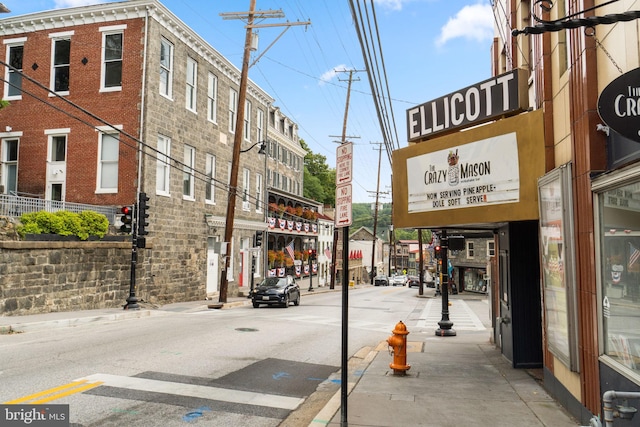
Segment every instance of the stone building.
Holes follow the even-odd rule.
[[[1,111],[2,191],[53,200],[113,206],[133,205],[142,191],[150,198],[146,248],[139,249],[138,296],[147,301],[161,303],[205,298],[219,292],[221,266],[225,256],[231,257],[227,276],[230,296],[249,286],[255,235],[266,230],[266,161],[257,148],[266,139],[273,98],[249,81],[246,104],[238,106],[240,71],[157,0],[136,0],[62,9],[0,19],[0,57],[3,61],[5,84],[0,86],[1,96],[11,104]],[[241,107],[246,112],[239,167],[233,241],[222,245],[237,113]],[[302,178],[292,183],[294,191],[302,193]],[[301,150],[297,150],[297,167],[302,169]],[[254,274],[259,281],[264,270],[260,266]],[[287,130],[296,127],[289,120]]]

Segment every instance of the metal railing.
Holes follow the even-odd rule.
[[[62,210],[78,213],[89,210],[105,215],[111,225],[115,224],[118,208],[111,206],[101,206],[50,200],[28,197],[23,197],[14,195],[0,194],[0,215],[18,218],[24,213],[36,212],[43,211],[54,212]]]

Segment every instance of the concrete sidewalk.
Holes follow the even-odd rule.
[[[458,331],[455,337],[438,337],[434,335],[415,342],[408,336],[407,362],[411,367],[405,376],[395,376],[389,367],[392,357],[384,340],[375,348],[363,349],[349,360],[349,392],[345,424],[354,427],[436,426],[441,427],[477,426],[508,427],[546,426],[551,427],[579,426],[563,408],[548,395],[538,380],[524,370],[514,369],[489,340],[489,331]],[[208,310],[218,302],[203,300],[154,307],[141,301],[139,310],[125,310],[118,308],[4,317],[0,317],[0,334],[27,332],[99,322],[160,315]],[[342,426],[341,395],[340,389],[315,417],[309,427]],[[225,309],[252,304],[248,297],[233,297],[220,308]],[[473,299],[485,297],[466,293],[450,296],[450,299]],[[341,292],[340,285],[333,290],[326,287],[314,287],[314,293]],[[308,281],[298,281],[303,295],[309,294]],[[426,287],[423,298],[434,298],[434,290]],[[349,290],[369,285],[357,285]],[[281,425],[289,425],[286,419]]]
[[[393,358],[388,352],[386,342],[381,342],[379,346],[362,358],[360,363],[350,374],[349,394],[347,402],[346,424],[342,424],[343,416],[340,408],[341,394],[337,393],[308,427],[347,425],[353,427],[429,426],[446,427],[472,426],[511,427],[545,426],[552,427],[580,426],[544,389],[538,379],[525,370],[514,369],[489,340],[488,332],[458,331],[455,337],[438,337],[434,336],[421,342],[408,340],[407,364],[411,366],[406,376],[395,376],[389,365]]]

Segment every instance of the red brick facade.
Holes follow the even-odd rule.
[[[137,182],[137,143],[124,135],[120,136],[118,168],[118,193],[101,194],[96,192],[99,132],[94,128],[106,126],[100,120],[121,128],[123,132],[135,137],[139,137],[142,84],[144,19],[129,19],[121,22],[110,22],[109,26],[127,26],[123,30],[123,54],[122,91],[100,92],[103,33],[104,24],[91,24],[29,32],[24,43],[23,68],[25,74],[44,87],[23,78],[23,98],[10,101],[11,105],[0,111],[0,123],[2,132],[10,125],[12,132],[23,132],[19,138],[20,152],[18,175],[18,192],[45,195],[48,138],[44,131],[54,129],[69,129],[67,142],[65,192],[65,201],[101,205],[118,205],[132,202],[135,198]],[[52,52],[52,39],[50,34],[73,32],[70,36],[70,61],[69,94],[63,98],[87,110],[88,114],[60,99],[51,96],[45,88],[50,87]],[[1,43],[0,48],[0,58],[6,60],[7,44]],[[17,38],[10,35],[1,37],[3,41]],[[6,98],[1,84],[2,97]]]

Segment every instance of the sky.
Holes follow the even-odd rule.
[[[354,203],[374,203],[378,189],[378,165],[382,146],[379,187],[379,203],[391,203],[391,165],[382,141],[382,133],[368,80],[361,48],[347,0],[256,0],[256,10],[281,10],[285,17],[262,20],[261,24],[281,25],[259,29],[258,49],[250,61],[260,58],[249,70],[249,79],[272,96],[276,106],[299,126],[299,135],[314,153],[325,156],[330,167],[335,167],[336,151],[342,136],[346,107],[349,70],[354,70],[347,113],[346,139],[353,143],[352,199]],[[390,97],[392,132],[397,136],[396,145],[407,147],[406,113],[408,109],[491,77],[490,56],[494,20],[489,0],[373,0],[381,53],[378,63],[385,65],[381,75],[386,76],[387,89],[383,92]],[[222,19],[221,13],[249,11],[250,0],[161,0],[162,4],[236,66],[241,69],[246,22],[236,19]],[[110,2],[106,0],[2,0],[11,11],[0,18],[54,9]],[[311,25],[284,26],[287,22],[292,23],[311,21]]]

